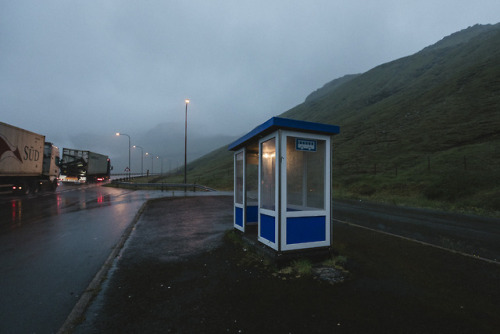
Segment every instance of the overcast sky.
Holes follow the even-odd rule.
[[[0,0],[0,121],[43,134],[58,145],[100,150],[84,139],[91,136],[100,140],[119,141],[113,134],[118,131],[132,134],[132,144],[142,145],[136,139],[160,123],[173,122],[183,131],[186,98],[192,99],[188,109],[189,131],[208,134],[242,135],[271,117],[279,114],[304,101],[307,95],[327,82],[346,74],[361,73],[383,63],[412,54],[450,34],[475,24],[493,24],[500,21],[500,0],[420,0],[416,1],[394,0],[309,0],[305,1],[285,0],[162,0],[109,0],[49,1]],[[118,152],[103,152],[112,155]]]

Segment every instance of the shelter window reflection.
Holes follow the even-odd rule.
[[[243,204],[243,175],[244,171],[243,166],[243,158],[244,152],[239,152],[241,153],[236,154],[236,177],[235,181],[236,185],[235,200],[236,203]]]
[[[297,140],[302,140],[300,138],[289,136],[286,143],[287,166],[287,211],[325,210],[325,156],[326,142],[323,140],[315,140],[310,142],[315,143],[314,150],[301,150],[297,148]]]
[[[264,209],[275,210],[275,180],[276,174],[275,170],[276,156],[276,138],[271,139],[266,141],[261,144],[262,159],[261,168],[261,203],[260,207]]]

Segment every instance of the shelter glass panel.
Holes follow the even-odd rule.
[[[276,165],[276,140],[277,139],[273,138],[261,143],[261,165],[260,204],[260,208],[271,210],[275,210],[276,178],[275,163]]]
[[[258,203],[258,159],[257,146],[255,152],[251,151],[248,152],[246,158],[246,182],[245,187],[246,185],[247,206],[253,206],[257,207]]]
[[[235,202],[239,204],[243,204],[243,184],[244,168],[243,170],[244,164],[244,152],[240,152],[235,155],[235,170],[236,168],[235,177]]]
[[[325,210],[325,174],[326,144],[326,140],[314,140],[288,136],[286,145],[287,149],[286,153],[287,161],[287,211]]]

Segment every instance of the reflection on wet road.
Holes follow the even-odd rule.
[[[23,197],[6,195],[0,196],[0,231],[11,230],[24,224],[40,221],[42,219],[47,218],[65,213],[111,205],[111,199],[117,199],[132,191],[121,190],[117,193],[115,189],[97,186],[61,186],[56,193],[42,193]]]
[[[126,228],[132,221],[141,205],[148,199],[173,195],[156,191],[136,191],[104,187],[95,186],[62,186],[54,193],[42,193],[21,197],[1,194],[0,202],[0,332],[39,333],[52,333],[57,331],[63,323],[80,296],[106,259]]]

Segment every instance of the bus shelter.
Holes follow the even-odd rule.
[[[332,242],[331,198],[332,152],[332,137],[340,132],[339,126],[273,117],[229,145],[229,150],[234,151],[234,228],[244,232],[256,226],[258,241],[279,252],[324,247],[330,247]]]

